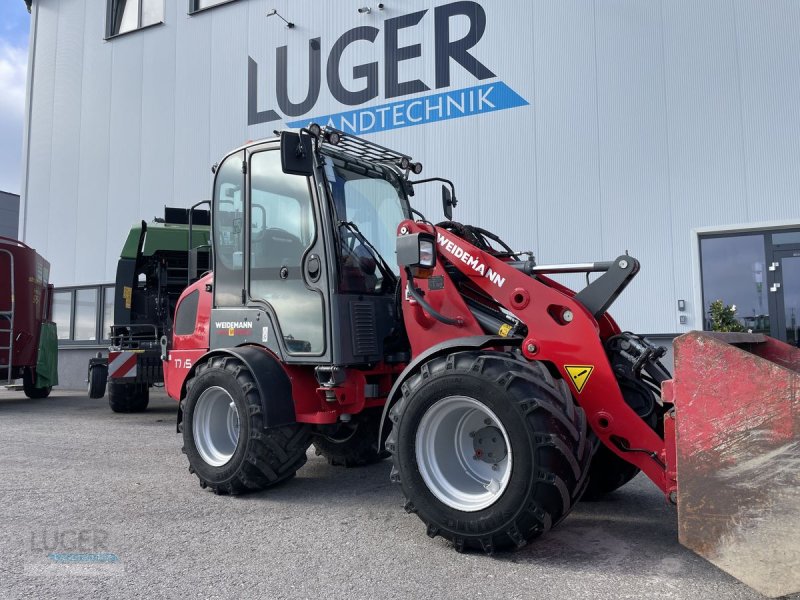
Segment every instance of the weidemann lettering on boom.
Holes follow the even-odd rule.
[[[481,262],[479,258],[471,255],[457,244],[450,240],[443,233],[438,233],[437,240],[440,246],[454,257],[473,269],[478,274],[487,278],[499,288],[503,287],[506,279]]]

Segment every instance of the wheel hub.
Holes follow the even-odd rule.
[[[213,386],[202,392],[195,406],[192,423],[192,430],[195,444],[198,452],[206,463],[212,466],[219,467],[230,461],[238,444],[240,429],[239,415],[235,403],[229,393],[224,388]]]
[[[473,438],[473,444],[475,455],[481,461],[492,464],[496,464],[502,462],[508,453],[503,434],[496,426],[488,426],[470,434]]]
[[[443,503],[457,510],[473,512],[485,509],[498,501],[507,487],[511,475],[512,463],[512,452],[507,432],[495,414],[481,402],[468,396],[449,396],[438,401],[427,410],[422,417],[417,431],[415,445],[417,464],[421,475],[431,493]]]

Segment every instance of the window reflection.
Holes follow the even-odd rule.
[[[783,232],[777,233],[772,234],[772,243],[775,245],[800,244],[800,231],[791,231],[787,232]]]
[[[232,0],[191,0],[191,12],[195,12],[201,10],[217,5],[226,3]]]
[[[250,292],[253,297],[263,299],[270,303],[277,316],[287,348],[293,353],[310,352],[318,353],[324,350],[323,306],[322,297],[318,292],[307,287],[302,274],[302,257],[315,238],[315,226],[307,178],[283,173],[281,166],[280,153],[275,150],[255,153],[251,160],[251,253]]]
[[[97,288],[83,289],[76,290],[75,297],[75,312],[74,335],[74,340],[96,340],[97,298]]]
[[[709,307],[714,300],[722,300],[723,304],[736,306],[736,317],[744,327],[753,331],[770,334],[769,310],[764,239],[763,234],[722,237],[702,238],[700,242],[704,317],[704,329],[710,330]]]
[[[71,311],[72,291],[55,292],[53,296],[53,304],[52,317],[57,326],[57,335],[58,339],[70,339],[71,335]]]
[[[163,0],[111,0],[108,6],[109,16],[107,36],[113,36],[158,23],[163,22],[164,12]]]
[[[240,306],[242,302],[241,292],[244,279],[244,229],[244,194],[242,190],[243,178],[242,168],[243,154],[237,153],[227,158],[217,171],[213,220],[215,263],[214,285],[215,301],[217,306]]]
[[[104,339],[110,339],[110,329],[113,324],[114,309],[115,289],[114,287],[106,287],[104,290],[104,301],[102,325],[101,338]]]
[[[783,283],[782,290],[785,314],[784,314],[786,333],[786,339],[787,343],[800,347],[800,255],[798,256],[784,257],[781,263],[783,278]]]

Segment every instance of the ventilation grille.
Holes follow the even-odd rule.
[[[359,301],[352,301],[350,304],[352,331],[353,354],[357,356],[374,355],[378,354],[378,346],[374,303],[369,302]]]

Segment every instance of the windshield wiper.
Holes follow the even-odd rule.
[[[343,221],[339,221],[338,225],[346,227],[356,238],[370,253],[373,257],[384,278],[392,283],[392,287],[395,287],[397,283],[397,277],[381,255],[372,244],[360,231],[356,224],[352,222]]]

